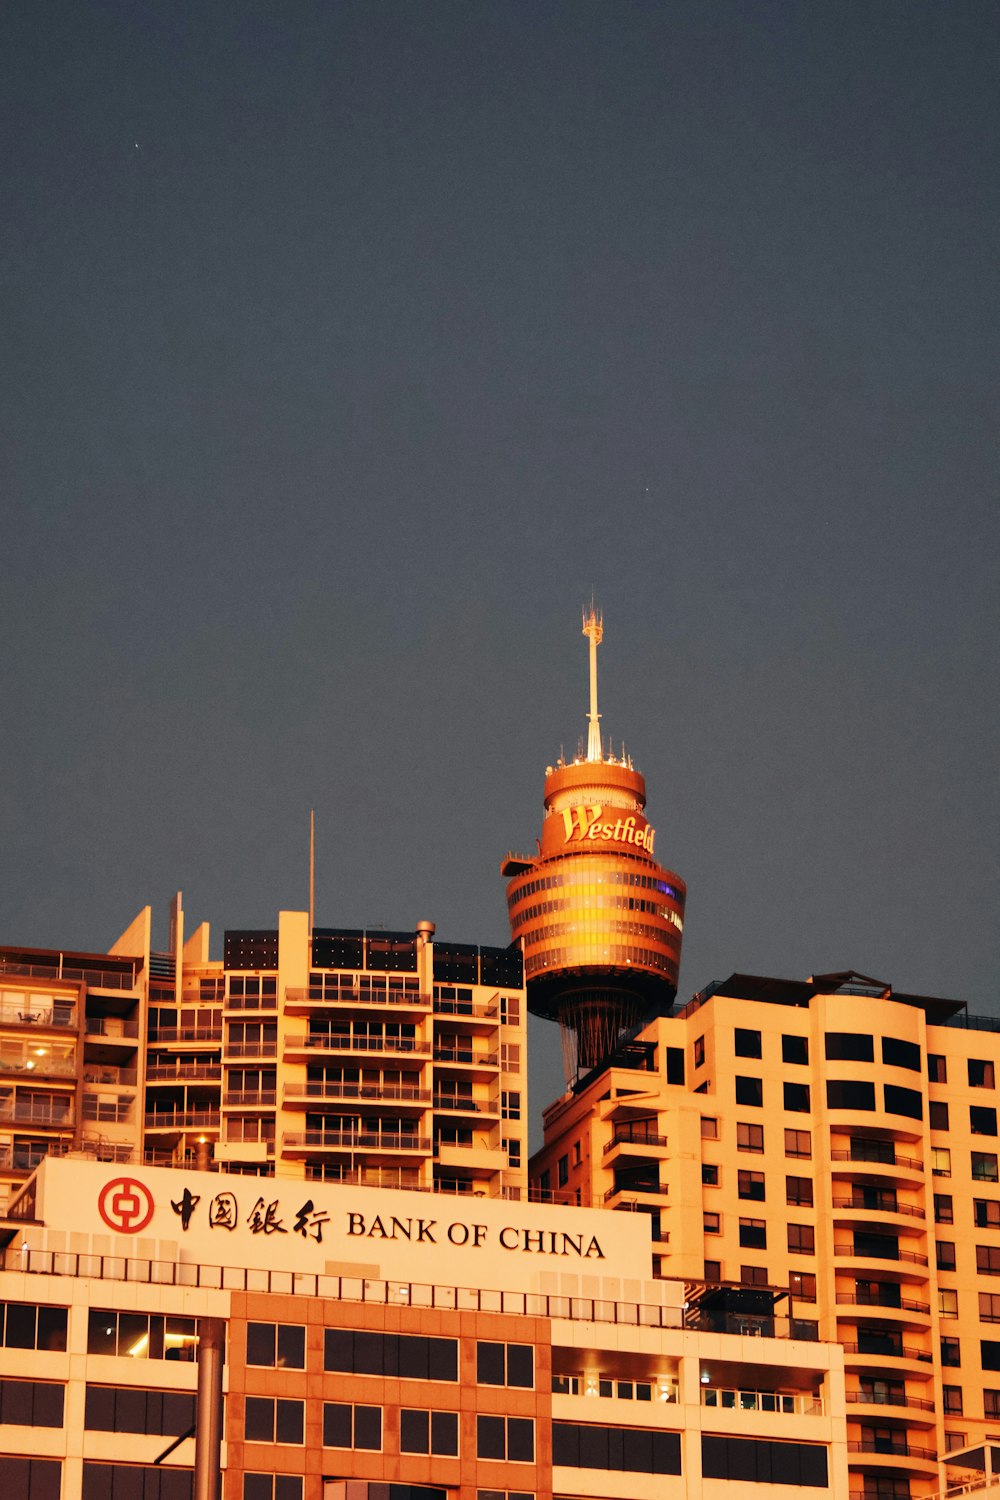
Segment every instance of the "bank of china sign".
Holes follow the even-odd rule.
[[[227,1188],[208,1195],[184,1184],[158,1204],[147,1184],[134,1176],[118,1176],[104,1182],[97,1193],[97,1209],[103,1223],[116,1234],[137,1234],[149,1230],[158,1207],[169,1213],[171,1223],[185,1235],[193,1229],[217,1232],[220,1241],[239,1231],[266,1239],[276,1236],[328,1246],[334,1241],[375,1244],[382,1242],[475,1249],[494,1247],[512,1253],[545,1255],[585,1260],[603,1260],[606,1256],[595,1234],[562,1229],[531,1227],[512,1222],[493,1226],[467,1218],[437,1218],[364,1211],[349,1206],[334,1213],[290,1186],[273,1197],[248,1188],[237,1193]],[[159,1222],[155,1231],[162,1235],[165,1226]]]

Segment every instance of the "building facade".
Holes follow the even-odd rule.
[[[221,1319],[227,1325],[222,1459],[224,1500],[546,1500],[554,1496],[646,1500],[778,1500],[794,1485],[814,1496],[848,1500],[841,1350],[788,1337],[788,1322],[758,1311],[685,1307],[684,1286],[653,1277],[647,1226],[636,1216],[340,1184],[252,1180],[231,1174],[107,1164],[71,1157],[46,1160],[15,1201],[0,1273],[0,1474],[10,1494],[33,1500],[191,1500],[196,1347],[201,1319]]]
[[[875,1500],[937,1494],[946,1483],[945,1453],[1000,1439],[1000,1193],[997,1074],[1000,1063],[1000,1021],[968,1015],[959,1002],[900,993],[864,976],[844,973],[797,982],[738,975],[701,993],[675,1016],[655,1018],[545,1112],[545,1146],[531,1161],[531,1187],[538,1197],[640,1212],[649,1222],[660,1274],[685,1281],[789,1288],[793,1329],[799,1337],[838,1341],[844,1350],[852,1493]]]
[[[142,911],[107,955],[17,948],[0,948],[0,1183],[5,1201],[47,1154],[86,1149],[108,1160],[225,1166],[232,1172],[415,1188],[460,1194],[517,1197],[525,1188],[527,1124],[524,994],[521,951],[436,942],[431,922],[408,934],[309,928],[307,913],[282,912],[274,930],[226,932],[223,959],[210,960],[207,923],[186,939],[180,897],[172,907],[170,952],[151,951],[149,907]]]

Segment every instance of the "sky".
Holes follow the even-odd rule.
[[[443,940],[508,942],[500,859],[539,834],[544,768],[585,733],[587,662],[579,609],[593,594],[605,614],[599,673],[602,727],[646,775],[658,858],[689,883],[680,999],[736,970],[794,978],[845,968],[1000,1015],[998,339],[1000,11],[992,0],[657,0],[7,0],[0,12],[0,510],[2,546],[0,942],[104,950],[148,902],[164,947],[169,897],[182,889],[188,925],[210,921],[217,958],[225,927],[275,927],[277,910],[308,905],[308,810],[316,809],[316,925],[408,929],[429,917]],[[565,1086],[553,1027],[532,1022],[531,1116]]]

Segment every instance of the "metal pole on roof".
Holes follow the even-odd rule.
[[[226,1325],[222,1319],[202,1317],[199,1321],[198,1367],[195,1437],[195,1460],[193,1500],[221,1500],[222,1382]]]

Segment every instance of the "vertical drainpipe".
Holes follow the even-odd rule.
[[[198,1370],[196,1412],[194,1490],[192,1500],[221,1500],[222,1383],[226,1324],[221,1318],[201,1318],[199,1323]]]

